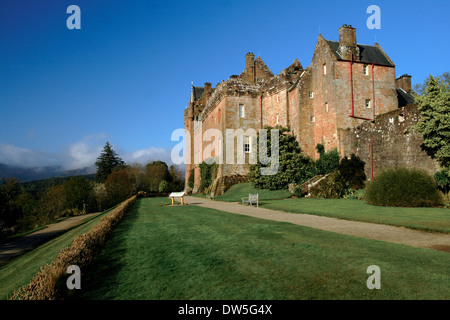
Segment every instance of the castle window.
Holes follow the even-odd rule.
[[[257,78],[257,82],[263,82],[263,78]]]
[[[244,105],[239,105],[239,117],[242,118],[246,115],[245,114]]]
[[[277,114],[276,117],[276,124],[279,124],[279,114]]]
[[[328,112],[329,110],[329,108],[328,103],[325,103],[325,111]]]
[[[244,152],[246,153],[250,153],[251,151],[251,137],[249,136],[244,136]]]
[[[277,102],[279,102],[279,94],[277,94]]]
[[[369,75],[369,67],[366,63],[363,68],[364,72],[364,75]]]
[[[315,122],[315,117],[314,116],[310,116],[310,122]]]
[[[315,92],[311,91],[309,93],[309,98],[313,98],[314,97],[314,93]]]
[[[327,69],[326,64],[323,64],[323,74],[326,75],[327,73]]]
[[[371,108],[371,100],[370,99],[366,99],[365,102],[365,106],[367,109]]]

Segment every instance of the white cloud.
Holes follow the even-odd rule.
[[[170,167],[171,161],[171,149],[150,147],[150,148],[138,150],[134,152],[127,154],[123,155],[123,160],[130,163],[137,162],[145,165],[146,164],[153,161],[160,160],[166,162]]]
[[[17,147],[13,145],[5,144],[0,143],[0,163],[16,166],[25,167],[32,167],[47,166],[58,165],[59,160],[57,156],[47,153],[40,151],[32,150],[24,148]]]
[[[37,150],[33,150],[0,143],[0,163],[15,166],[31,168],[50,166],[59,166],[66,170],[80,169],[87,167],[93,167],[97,158],[101,152],[107,140],[107,134],[97,134],[84,137],[80,140],[72,143],[64,148],[63,152],[59,154],[52,154]],[[136,162],[144,165],[150,162],[158,160],[166,162],[169,166],[172,164],[171,157],[171,148],[159,148],[151,147],[131,152],[122,152],[123,149],[119,146],[112,145],[113,148],[126,163],[132,163]]]

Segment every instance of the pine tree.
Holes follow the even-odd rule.
[[[96,176],[95,177],[96,181],[101,183],[105,182],[109,174],[116,170],[122,169],[124,166],[124,162],[117,154],[112,148],[109,142],[107,142],[97,160],[95,164],[97,168]]]
[[[424,140],[423,143],[424,148],[431,156],[435,157],[442,167],[450,168],[450,94],[449,85],[437,78],[430,76],[426,84],[425,94],[417,97],[416,101],[420,115],[420,119],[416,125],[416,130],[422,134]]]

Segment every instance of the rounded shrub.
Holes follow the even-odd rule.
[[[419,169],[395,168],[391,168],[383,171],[376,176],[366,187],[364,194],[364,198],[369,204],[381,206],[406,207],[430,207],[437,206],[442,204],[442,198],[437,188],[436,183],[433,178],[424,171]]]

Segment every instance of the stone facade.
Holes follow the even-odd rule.
[[[357,44],[356,29],[344,24],[339,30],[339,41],[326,40],[321,34],[318,38],[311,63],[306,69],[297,59],[278,75],[274,75],[260,57],[255,58],[252,52],[245,55],[245,68],[240,75],[234,75],[212,88],[211,83],[205,83],[204,87],[193,87],[189,104],[184,114],[185,128],[187,133],[187,148],[186,183],[193,168],[195,173],[194,193],[198,190],[200,183],[200,172],[198,164],[210,157],[219,161],[218,179],[232,175],[246,176],[252,157],[257,150],[255,132],[265,126],[285,126],[295,135],[303,152],[314,159],[319,158],[315,148],[318,143],[324,144],[326,151],[337,148],[342,157],[352,152],[362,156],[367,164],[367,154],[363,149],[369,136],[375,142],[375,173],[386,163],[390,165],[413,165],[414,159],[429,162],[421,152],[417,135],[406,135],[401,132],[391,130],[391,126],[383,124],[386,119],[383,115],[397,112],[402,105],[413,101],[411,89],[411,76],[404,75],[396,80],[394,64],[377,42],[372,46]],[[410,149],[403,157],[396,156],[394,151],[382,153],[385,135],[376,136],[377,130],[389,130],[390,139]],[[226,130],[234,130],[233,145],[227,146]],[[244,153],[245,163],[237,163],[238,153]],[[358,135],[359,130],[367,130],[367,135]],[[407,121],[400,126],[412,126],[412,122]],[[402,112],[410,119],[409,109]],[[394,138],[391,134],[402,136]]]

